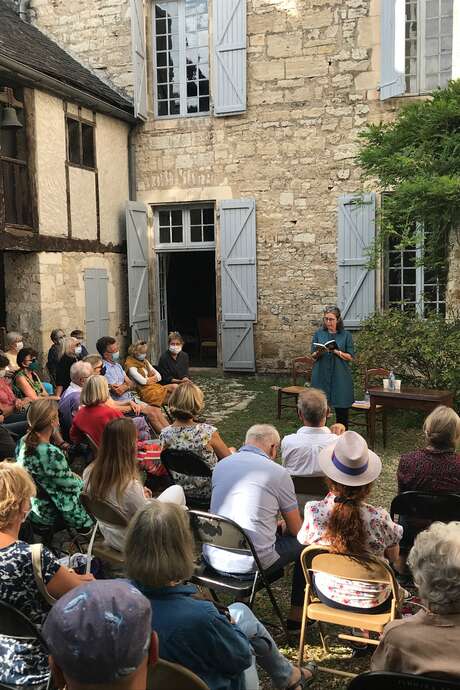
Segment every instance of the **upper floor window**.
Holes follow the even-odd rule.
[[[452,77],[453,27],[453,0],[405,0],[405,70],[406,92],[411,93],[421,93],[430,92],[437,88],[444,88]]]
[[[82,167],[91,169],[95,169],[96,165],[95,146],[95,127],[93,123],[85,121],[77,117],[66,116],[67,140],[67,159],[69,163]]]
[[[162,117],[200,115],[210,113],[209,85],[209,61],[208,6],[207,0],[166,0],[154,3],[154,59],[156,116]]]
[[[11,87],[0,84],[0,227],[7,225],[12,225],[32,227],[33,223],[29,176],[27,138],[23,89],[19,87]],[[14,127],[10,126],[5,127],[7,117],[10,123],[16,118],[20,126]]]
[[[198,205],[159,207],[155,212],[155,239],[156,249],[180,250],[186,248],[195,250],[203,248],[208,249],[215,247],[214,207],[210,204]]]

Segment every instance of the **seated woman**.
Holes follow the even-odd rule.
[[[44,621],[50,608],[40,593],[35,580],[30,545],[19,540],[19,531],[31,507],[31,501],[37,492],[29,473],[18,464],[4,461],[0,463],[0,600],[14,607],[26,615],[33,624],[40,628]],[[45,686],[49,672],[47,652],[37,643],[29,641],[20,641],[0,634],[0,683],[17,687],[32,687],[38,690]],[[41,574],[45,586],[51,596],[58,598],[73,588],[93,579],[93,575],[79,575],[62,566],[48,549],[43,547],[41,557]]]
[[[414,615],[403,619],[393,621],[386,626],[379,646],[372,657],[371,670],[432,676],[445,679],[449,678],[458,679],[460,675],[460,663],[458,651],[460,646],[460,522],[442,523],[438,522],[432,524],[428,529],[417,536],[408,560],[424,608]]]
[[[93,375],[86,382],[83,387],[80,398],[81,405],[82,405],[74,417],[72,425],[70,429],[70,438],[75,443],[80,443],[86,441],[88,435],[98,447],[100,445],[103,431],[108,422],[114,419],[123,417],[122,412],[107,403],[110,397],[108,385],[107,381],[104,376],[97,375]]]
[[[161,375],[151,364],[146,358],[147,351],[148,347],[146,341],[138,341],[129,347],[128,352],[128,356],[125,361],[124,366],[125,371],[129,377],[136,385],[136,390],[139,396],[142,401],[154,406],[161,407],[167,400],[169,396],[177,386],[174,384],[160,385]]]
[[[189,380],[189,358],[187,353],[183,351],[183,347],[184,341],[181,335],[176,330],[168,334],[168,350],[161,355],[158,365],[158,370],[161,376],[161,381],[162,385],[173,384],[178,384]]]
[[[170,412],[174,420],[173,424],[161,430],[159,438],[163,449],[185,450],[194,452],[201,457],[212,470],[219,460],[230,455],[232,451],[227,447],[214,426],[206,423],[198,422],[194,419],[202,412],[204,405],[204,398],[202,390],[188,380],[180,385],[173,393],[169,401]],[[208,499],[211,494],[211,481],[207,478],[193,478],[174,472],[174,478],[183,488],[188,497]]]
[[[56,395],[59,397],[66,389],[69,385],[71,381],[70,372],[71,367],[77,360],[82,351],[82,348],[77,339],[73,337],[65,337],[60,341],[58,353],[58,359],[56,369]]]
[[[5,352],[5,355],[8,360],[8,373],[12,374],[18,370],[17,357],[18,352],[24,347],[23,338],[22,334],[18,332],[11,331],[6,334],[6,342],[7,348]]]
[[[116,507],[129,519],[153,497],[150,490],[142,486],[140,482],[137,455],[137,440],[136,429],[131,419],[122,418],[110,421],[104,429],[101,444],[94,462],[86,468],[83,474],[85,485],[85,490],[91,497],[109,501]],[[100,528],[106,542],[112,548],[122,551],[125,538],[125,530],[100,522]],[[171,486],[159,496],[157,500],[173,502],[185,506],[185,497],[182,488],[178,486]]]
[[[39,368],[39,364],[37,359],[38,353],[32,348],[22,348],[17,355],[17,363],[19,368],[14,375],[12,385],[13,392],[17,398],[22,399],[36,400],[40,398],[48,398],[54,400],[58,399],[58,396],[50,396],[46,390],[37,372]]]
[[[385,509],[374,507],[365,502],[371,491],[373,483],[381,473],[381,462],[379,457],[367,447],[366,441],[356,432],[346,431],[334,444],[323,449],[319,455],[319,465],[326,478],[329,492],[323,500],[308,502],[305,507],[303,525],[297,537],[299,542],[305,545],[318,544],[331,546],[336,553],[351,553],[358,557],[372,555],[395,562],[399,555],[399,542],[403,532],[402,527],[394,523]],[[391,588],[381,583],[370,584],[317,573],[314,579],[316,591],[320,600],[335,608],[371,614],[377,614],[389,610],[391,598]]]
[[[133,519],[128,530],[125,551],[128,575],[144,595],[150,600],[152,608],[152,626],[159,638],[159,653],[161,658],[184,665],[200,677],[213,690],[252,690],[259,687],[255,663],[256,659],[268,674],[277,689],[299,690],[313,683],[315,664],[308,664],[300,670],[283,657],[269,633],[244,604],[238,603],[229,605],[228,616],[219,611],[213,603],[200,597],[195,586],[183,583],[190,578],[194,570],[194,545],[187,514],[177,506],[170,503],[155,502],[141,509]]]
[[[32,509],[30,515],[31,524],[43,528],[53,525],[60,516],[68,526],[83,532],[88,531],[93,522],[83,508],[79,499],[83,484],[82,480],[70,470],[66,457],[62,451],[50,442],[54,427],[58,427],[58,413],[57,402],[50,400],[38,400],[31,403],[27,414],[29,431],[21,440],[16,452],[17,463],[27,469],[37,485],[45,490],[46,494],[32,499]]]
[[[27,431],[26,410],[31,401],[29,398],[21,399],[17,398],[12,391],[11,382],[6,375],[9,364],[9,360],[2,354],[0,354],[0,415],[3,415],[5,428],[21,437]]]

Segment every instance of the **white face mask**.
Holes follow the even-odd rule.
[[[144,361],[146,358],[146,353],[139,353],[135,355],[136,359],[138,359],[140,361]]]
[[[6,376],[6,369],[2,369],[1,371],[0,369],[0,378],[2,378]]]
[[[177,354],[181,352],[182,348],[181,346],[170,345],[169,347],[169,351],[175,354]]]
[[[74,350],[76,356],[80,356],[82,352],[82,347],[81,345],[77,345],[75,348],[75,352]]]
[[[23,349],[24,345],[23,341],[20,341],[15,344],[15,347],[18,352],[22,349]]]

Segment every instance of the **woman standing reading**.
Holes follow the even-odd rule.
[[[354,357],[354,350],[352,337],[350,332],[344,330],[341,313],[337,306],[325,308],[322,327],[315,332],[313,336],[311,350],[315,362],[312,373],[311,385],[324,391],[331,406],[335,408],[336,422],[341,423],[348,429],[349,409],[354,401],[353,383],[350,364]]]

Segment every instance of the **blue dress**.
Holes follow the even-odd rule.
[[[354,391],[350,363],[331,352],[326,352],[313,365],[311,385],[324,391],[331,407],[338,408],[348,408],[354,403]],[[312,354],[316,349],[314,342],[324,344],[333,338],[337,344],[337,349],[354,356],[354,348],[351,333],[343,330],[331,335],[327,329],[321,328],[313,334],[311,349]]]

